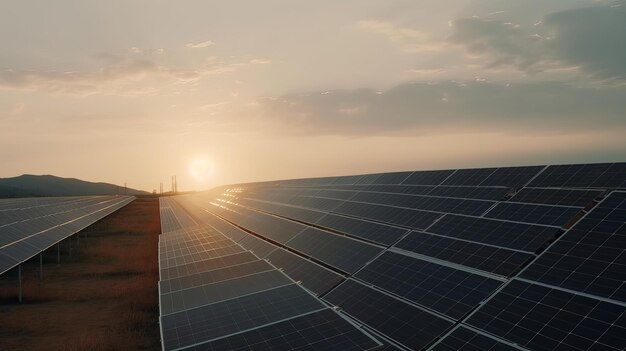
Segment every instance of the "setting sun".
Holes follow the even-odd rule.
[[[214,161],[209,158],[205,156],[194,156],[189,163],[188,170],[191,177],[197,182],[205,182],[211,179],[215,172],[215,165]]]

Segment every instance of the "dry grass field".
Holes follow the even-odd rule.
[[[17,272],[12,272],[0,278],[0,350],[90,350],[95,351],[118,350],[160,350],[158,319],[158,295],[157,291],[158,271],[157,245],[160,226],[158,198],[154,197],[139,198],[122,209],[81,232],[79,243],[75,238],[61,243],[61,265],[56,265],[57,249],[50,249],[44,255],[43,281],[39,283],[39,260],[35,258],[23,266],[23,304],[17,304]]]

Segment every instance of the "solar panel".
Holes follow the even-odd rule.
[[[287,246],[304,254],[319,260],[344,272],[353,273],[377,255],[383,248],[359,241],[354,240],[347,237],[334,234],[314,228],[307,228],[286,244]]]
[[[412,350],[419,350],[427,347],[454,324],[448,320],[409,304],[350,279],[348,279],[325,296],[323,299],[336,306],[349,315],[392,340]]]
[[[469,312],[501,285],[501,281],[438,264],[391,252],[386,252],[358,272],[355,277],[382,289],[412,301],[420,305],[444,314],[453,319],[459,319]]]
[[[436,351],[518,351],[520,349],[509,344],[504,341],[494,337],[485,333],[480,333],[464,326],[459,326],[453,330],[450,334],[446,336],[434,346],[431,350]]]
[[[452,198],[411,195],[360,192],[351,198],[350,201],[380,204],[422,210],[472,215],[480,215],[492,206],[494,202],[483,200],[460,199]]]
[[[442,215],[440,213],[393,207],[388,206],[353,202],[346,202],[334,210],[334,212],[341,214],[369,219],[396,225],[403,226],[415,229],[423,229],[429,226]]]
[[[525,166],[521,167],[510,167],[498,168],[479,184],[481,186],[504,186],[516,188],[522,187],[526,184],[543,169],[546,167],[544,166]]]
[[[626,343],[626,307],[523,281],[513,280],[470,317],[466,323],[497,336],[533,350],[623,350]]]
[[[212,340],[221,337],[258,327],[310,312],[324,309],[324,305],[295,284],[292,284],[220,302],[168,315],[162,316],[161,321],[164,350],[170,350]]]
[[[181,210],[196,223],[211,224],[217,231],[194,228],[188,219],[176,222],[186,230],[166,233],[160,241],[162,309],[168,313],[162,316],[165,349],[180,347],[199,350],[234,349],[358,349],[372,347],[387,350],[516,350],[623,349],[626,324],[624,284],[626,280],[624,227],[626,192],[610,192],[625,182],[624,163],[591,165],[510,167],[456,170],[403,172],[293,180],[227,186],[205,193],[170,198],[173,221]],[[284,301],[281,293],[266,299],[251,298],[289,287],[307,295],[304,304],[319,303],[299,311],[299,302]],[[0,204],[0,222],[14,217],[2,213]],[[295,308],[287,314],[275,311],[279,309]],[[36,215],[37,206],[23,216]],[[345,326],[346,332],[337,332],[337,325]],[[46,245],[33,239],[31,245]],[[241,252],[227,252],[231,246]],[[0,262],[12,259],[0,256]]]
[[[195,274],[190,274],[182,277],[166,280],[161,280],[159,283],[159,291],[163,294],[204,285],[235,278],[241,276],[274,270],[274,268],[265,261],[259,260],[210,270]]]
[[[382,174],[373,181],[372,184],[400,184],[407,179],[410,175],[414,173],[415,172],[397,172],[393,173],[386,173]]]
[[[318,295],[322,295],[335,286],[343,280],[342,276],[332,271],[295,254],[289,252],[283,249],[277,249],[270,254],[267,258],[274,266],[280,269],[295,281],[301,282],[303,286]]]
[[[249,250],[262,259],[266,257],[278,247],[262,239],[256,237],[253,235],[249,234],[238,242],[240,245]]]
[[[9,201],[4,210],[5,215],[5,223],[0,228],[0,252],[5,258],[0,260],[0,274],[5,272],[74,234],[123,207],[134,200],[134,197],[120,196],[89,196],[78,199],[74,197],[70,199],[58,198],[47,200],[31,199],[16,201]]]
[[[555,235],[558,230],[552,227],[512,222],[492,219],[447,214],[434,224],[428,228],[428,232],[461,239],[503,247],[530,252],[534,252]]]
[[[161,280],[167,280],[194,274],[205,272],[212,270],[254,261],[259,259],[255,255],[248,251],[206,259],[168,268],[163,268],[160,270]]]
[[[525,204],[509,202],[502,202],[497,205],[486,213],[485,217],[521,222],[557,226],[562,226],[566,224],[576,216],[581,210],[581,208],[560,206],[533,204]]]
[[[569,189],[535,188],[523,188],[509,200],[513,202],[542,204],[581,207],[585,207],[602,194],[602,190]]]
[[[407,233],[406,229],[391,226],[355,218],[331,214],[328,214],[314,223],[317,225],[326,227],[346,234],[375,242],[386,246],[390,246]]]
[[[238,277],[181,290],[174,291],[169,293],[161,293],[160,299],[161,313],[165,315],[194,308],[216,302],[280,286],[287,285],[292,283],[285,275],[274,269],[269,271],[247,275],[243,275]]]
[[[442,170],[440,171],[417,171],[412,173],[408,178],[404,180],[401,184],[424,185],[436,185],[440,184],[454,172],[454,170]]]
[[[244,332],[191,347],[184,350],[203,351],[212,351],[231,350],[235,351],[254,350],[322,350],[355,351],[379,349],[380,344],[356,329],[348,322],[336,313],[328,309],[310,313]]]
[[[394,246],[394,247],[454,263],[496,274],[509,277],[516,273],[523,265],[535,256],[529,253],[517,251],[495,246],[491,246],[422,232],[412,232]]]
[[[460,169],[455,172],[442,183],[442,185],[469,186],[478,186],[486,179],[496,171],[496,168],[482,168],[478,169]]]
[[[586,188],[626,188],[626,161],[619,163],[582,164],[566,165],[556,165],[550,166],[529,184],[530,187],[563,187]]]
[[[426,194],[430,196],[436,196],[473,199],[494,200],[494,201],[503,200],[510,191],[510,189],[506,187],[489,187],[467,186],[438,186],[429,190]]]
[[[557,240],[554,244],[523,272],[521,276],[528,279],[608,298],[626,302],[626,192],[612,192],[607,198],[594,208],[591,212]]]

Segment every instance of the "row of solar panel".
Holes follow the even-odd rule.
[[[584,164],[514,167],[466,169],[404,172],[373,174],[337,177],[297,179],[262,183],[266,185],[278,185],[289,186],[295,184],[299,186],[341,185],[367,185],[371,184],[382,185],[439,185],[462,186],[482,186],[490,187],[499,186],[517,188],[525,186],[530,187],[594,188],[626,188],[626,162],[614,163]],[[253,183],[246,186],[256,186]]]
[[[256,234],[261,238],[244,233],[232,235],[269,259],[283,255],[297,257],[275,265],[296,266],[295,261],[305,262],[300,270],[291,268],[305,287],[317,292],[324,301],[341,307],[343,311],[368,327],[381,339],[401,348],[418,349],[431,346],[439,350],[489,345],[494,349],[519,349],[522,344],[513,336],[497,333],[469,320],[478,314],[482,300],[489,299],[486,305],[506,291],[519,291],[519,287],[508,288],[519,283],[530,284],[533,291],[542,286],[560,292],[572,293],[567,286],[552,286],[523,277],[510,280],[517,272],[561,232],[558,227],[451,214],[440,213],[423,227],[427,231],[410,231],[413,214],[429,211],[407,212],[392,201],[382,205],[366,202],[399,197],[371,195],[363,202],[345,202],[356,195],[338,187],[317,188],[292,182],[288,188],[259,184],[249,188],[176,199],[194,216],[226,233],[242,232],[234,224]],[[595,241],[581,246],[583,253],[593,244],[602,248],[595,258],[581,261],[579,273],[569,282],[571,286],[580,285],[585,273],[615,264],[601,280],[595,280],[585,288],[590,290],[576,295],[589,299],[588,304],[599,302],[622,306],[618,299],[624,287],[616,283],[625,281],[621,267],[624,244],[617,235],[612,251]],[[498,203],[492,210],[503,204],[520,206],[535,203],[576,208],[574,216],[594,198],[601,194],[602,190],[541,189],[525,188],[511,198],[519,202]],[[622,344],[623,313],[614,319],[614,328],[602,339],[591,339],[593,347],[613,349]],[[339,283],[328,284],[329,288],[319,283],[332,280],[333,275],[324,275],[311,270],[310,265],[335,275]],[[559,340],[556,346],[566,348],[575,344],[570,340]],[[622,193],[615,192],[601,203],[608,204]],[[536,214],[543,216],[547,207],[535,207]],[[570,265],[569,251],[559,260]],[[352,210],[356,206],[362,206],[354,212],[338,213],[337,209]],[[586,315],[580,323],[588,328],[590,319]],[[206,210],[231,223],[207,216]],[[563,271],[545,275],[564,278]],[[525,213],[519,209],[507,208],[510,213]],[[609,296],[603,300],[597,285]],[[541,349],[542,342],[538,340],[531,347]],[[585,222],[581,222],[566,233],[572,233]],[[541,262],[542,255],[524,273]],[[612,226],[623,229],[623,212],[621,222]],[[567,335],[580,335],[581,331],[575,329]],[[465,193],[479,193],[483,190],[473,190]],[[514,328],[511,333],[523,334]],[[378,192],[370,186],[369,193]],[[598,257],[606,260],[599,265]]]
[[[12,200],[13,205],[7,206],[0,213],[11,213],[4,219],[11,218],[0,227],[0,273],[3,273],[25,261],[60,241],[70,236],[131,202],[135,197],[117,196],[96,196],[98,197],[64,198],[55,198],[51,200],[36,199],[30,206],[27,201],[19,201],[19,206],[12,207],[17,203]],[[27,211],[27,214],[19,214],[23,211]],[[37,208],[36,212],[31,210]]]
[[[440,324],[446,331],[453,323],[453,319],[468,313],[469,309],[500,285],[501,281],[473,273],[445,266],[397,253],[388,252],[376,259],[355,275],[357,280],[347,280],[359,285],[358,280],[379,287],[388,287],[387,292],[363,286],[371,294],[387,300],[387,305],[395,311],[410,311],[418,318],[432,322],[433,328]],[[352,273],[362,267],[370,260],[376,257],[384,248],[377,246],[375,251],[364,250],[362,245],[374,248],[374,246],[310,227],[296,235],[295,241],[287,241],[287,245],[290,250],[318,259],[336,269],[342,268]],[[301,281],[303,286],[322,295],[339,282],[344,280],[342,276],[334,274],[335,279],[330,280],[334,273],[320,267],[300,256],[286,250],[274,247],[265,257],[295,279]],[[270,229],[282,228],[272,234],[289,232],[295,228],[284,229],[284,225],[279,224],[282,219],[270,216],[265,216],[257,220],[243,221],[262,235],[268,233]],[[401,338],[399,342],[410,348],[420,348],[432,342],[438,334],[429,339],[422,333],[413,340],[405,340]],[[366,311],[381,323],[390,323],[379,313],[374,312],[381,306],[371,305],[354,307],[358,311]],[[406,292],[406,285],[398,285],[396,281],[411,281],[421,277],[425,285]],[[400,265],[407,269],[398,271],[398,275],[387,279],[384,272],[400,258]],[[241,217],[231,219],[238,220],[247,219],[239,208],[236,212],[223,209],[222,216],[234,213]],[[418,326],[413,325],[405,327],[404,332],[413,338]],[[332,297],[335,292],[350,286],[346,281],[328,295]],[[342,306],[342,309],[352,316],[354,312]],[[448,317],[443,317],[430,311],[434,310]],[[377,330],[378,324],[374,323],[371,327]],[[335,302],[324,297],[329,304]],[[283,257],[290,257],[286,260],[279,260]],[[265,227],[257,225],[261,222]],[[398,289],[390,289],[392,285]],[[326,285],[319,284],[327,281]]]
[[[619,301],[624,302],[624,284],[626,280],[623,257],[624,251],[623,235],[625,214],[624,193],[614,192],[597,208],[565,236],[553,246],[522,274],[522,277],[529,275],[539,267],[543,267],[541,276],[544,282],[569,289],[584,286],[581,292],[617,300],[610,302],[573,294],[518,279],[514,280],[495,296],[520,291],[520,284],[530,284],[526,289],[532,291],[548,291],[568,297],[562,304],[574,299],[582,299],[588,307],[598,305],[601,311],[609,307],[619,312],[615,315],[603,317],[600,321],[608,332],[603,338],[587,339],[586,343],[576,343],[577,336],[586,337],[585,331],[591,321],[587,315],[580,316],[576,323],[584,326],[579,330],[565,330],[569,334],[575,333],[567,340],[559,340],[554,332],[546,332],[547,336],[559,342],[547,343],[539,337],[533,343],[531,338],[525,340],[534,349],[541,349],[542,345],[549,345],[550,350],[556,346],[569,349],[575,345],[592,345],[617,349],[625,340],[619,337],[624,330],[624,316]],[[443,282],[437,279],[437,269],[428,266],[434,266],[444,271],[449,269],[443,266],[437,266],[427,262],[411,263],[411,258],[390,252],[386,252],[354,277],[408,299],[413,296],[418,304],[429,307],[450,317],[461,316],[495,290],[499,286],[487,284],[485,292],[481,295],[481,285],[468,283],[473,289],[469,293],[466,287],[458,283],[460,278],[451,279],[455,274],[440,274],[446,278]],[[576,240],[575,236],[584,235],[591,243],[577,243],[578,250],[589,250],[590,244],[594,244],[594,239],[610,245],[595,248],[592,257],[583,257],[570,249],[565,251],[561,247],[570,240]],[[330,303],[336,303],[349,313],[345,302],[340,304],[341,300],[332,300],[345,288],[344,295],[348,297],[363,294],[349,289],[366,289],[350,279],[325,297]],[[353,308],[353,313],[362,313],[369,316],[368,309],[363,304]],[[505,335],[500,336],[521,345],[521,339]],[[493,323],[499,329],[503,325],[497,314]],[[402,284],[415,281],[428,284],[425,290],[418,284]],[[603,234],[607,238],[598,238],[600,231],[606,231],[605,226],[613,230]],[[552,316],[566,322],[572,316]],[[470,319],[468,325],[485,329],[484,325],[477,325]],[[455,292],[455,296],[448,300],[445,291]],[[378,322],[385,321],[384,315],[373,318]],[[488,313],[488,306],[475,314]],[[471,303],[466,304],[463,297],[471,297]],[[471,332],[471,328],[463,328],[463,332]],[[444,340],[451,340],[456,336],[452,335]],[[588,228],[594,228],[593,233],[589,233]],[[441,342],[438,347],[442,347],[447,343]],[[602,221],[602,226],[594,222]],[[454,333],[459,333],[462,329],[457,329]],[[374,289],[370,294],[377,295]],[[355,317],[362,322],[363,318]],[[477,226],[485,228],[484,224]],[[562,267],[553,262],[559,262]],[[575,303],[572,308],[578,308]],[[535,313],[542,313],[540,309]],[[593,319],[600,318],[594,315]],[[404,344],[410,347],[417,346]],[[529,336],[528,331],[524,336]]]
[[[207,350],[298,349],[361,350],[377,349],[381,344],[307,292],[268,262],[243,248],[245,239],[253,236],[234,227],[229,228],[227,236],[205,224],[193,227],[185,226],[179,222],[177,226],[186,227],[179,230],[165,232],[161,235],[159,244],[161,329],[164,349]],[[163,201],[163,205],[173,208],[174,220],[186,216],[178,207]],[[237,244],[232,238],[237,238],[242,244]]]

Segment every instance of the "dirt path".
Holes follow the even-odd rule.
[[[57,266],[55,248],[44,254],[43,283],[38,282],[39,271],[38,258],[23,265],[24,285],[24,304],[17,304],[16,271],[0,277],[0,350],[160,350],[158,322],[158,303],[157,284],[158,278],[157,245],[160,228],[158,198],[139,198],[127,206],[83,231],[78,242],[74,239],[61,243],[61,265]]]

